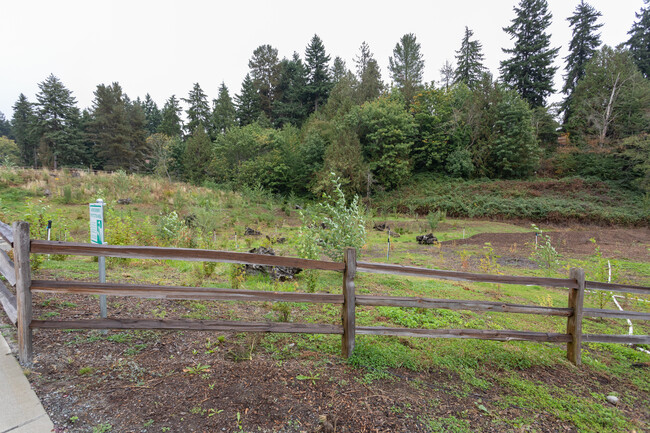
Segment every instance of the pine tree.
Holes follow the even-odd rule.
[[[278,50],[267,44],[268,45],[262,45],[255,49],[251,58],[248,64],[251,76],[259,97],[260,108],[269,119],[273,119],[273,102],[276,96],[273,92],[276,88],[279,77],[279,69]]]
[[[454,74],[455,72],[452,64],[447,59],[439,71],[441,76],[441,84],[444,85],[445,89],[449,89],[450,85],[453,84],[454,78]]]
[[[154,102],[149,93],[148,92],[145,96],[144,102],[142,104],[144,111],[146,119],[146,128],[149,135],[156,133],[162,121],[162,114],[156,103]]]
[[[416,40],[416,36],[411,33],[404,35],[396,45],[393,51],[393,57],[389,57],[389,69],[393,79],[402,92],[405,98],[408,107],[413,99],[417,91],[421,86],[422,76],[424,68],[424,62],[422,54],[420,52],[420,45]]]
[[[39,141],[39,159],[43,164],[58,170],[59,165],[83,163],[84,154],[81,145],[79,126],[80,111],[76,106],[76,99],[72,96],[72,92],[66,88],[58,78],[51,74],[46,80],[38,84],[40,91],[36,96],[38,102],[36,136]]]
[[[329,70],[329,66],[330,56],[326,54],[324,46],[321,39],[316,35],[314,35],[306,49],[305,56],[307,67],[308,77],[306,89],[307,101],[307,107],[310,113],[318,110],[319,106],[326,102],[330,91],[332,87],[332,82]]]
[[[187,180],[195,184],[200,184],[206,179],[208,169],[212,159],[212,144],[207,134],[203,125],[199,124],[192,135],[187,139],[185,151],[182,159],[185,176]]]
[[[157,131],[170,137],[180,137],[182,132],[182,122],[180,117],[181,109],[178,101],[173,94],[166,102],[162,110],[162,119]]]
[[[292,124],[296,126],[301,126],[307,116],[306,95],[307,72],[303,63],[298,54],[294,52],[291,60],[283,59],[280,66],[280,78],[278,84],[277,94],[282,96],[274,101],[275,125],[280,127],[286,124]]]
[[[125,94],[126,106],[126,116],[129,129],[128,132],[128,144],[130,149],[134,156],[131,160],[128,167],[130,171],[140,171],[145,167],[146,161],[151,159],[152,155],[152,151],[146,140],[148,133],[147,128],[147,120],[143,105],[140,101],[130,102]]]
[[[92,119],[88,128],[91,138],[96,144],[95,151],[102,167],[109,170],[128,168],[135,155],[128,143],[130,130],[126,110],[126,106],[122,89],[119,83],[115,82],[111,85],[107,86],[103,84],[98,85],[94,93],[95,97],[92,110]]]
[[[22,92],[13,107],[14,111],[12,121],[12,132],[20,151],[21,164],[37,168],[37,157],[38,143],[34,136],[36,124],[36,116],[34,112],[33,104],[28,101],[26,96]]]
[[[604,24],[596,24],[597,19],[602,15],[590,5],[582,0],[575,10],[573,15],[567,19],[572,29],[572,38],[569,48],[569,55],[565,57],[566,63],[565,69],[567,73],[565,76],[565,83],[562,90],[566,97],[562,105],[562,110],[565,114],[564,118],[565,122],[570,117],[569,113],[572,95],[578,82],[584,77],[586,64],[590,60],[601,43],[600,35],[595,32]]]
[[[218,99],[213,100],[212,127],[211,127],[213,138],[220,134],[224,133],[236,124],[236,111],[235,106],[229,94],[229,92],[224,82],[222,82],[219,89]]]
[[[344,78],[348,71],[345,61],[340,57],[336,56],[333,63],[332,72],[332,83],[335,84],[339,82],[343,78]]]
[[[355,59],[357,74],[357,78],[359,82],[357,93],[357,98],[360,103],[375,99],[380,96],[383,90],[383,83],[381,77],[381,72],[378,64],[370,50],[369,45],[364,41],[360,47],[360,53]]]
[[[262,112],[260,105],[259,95],[257,92],[250,74],[247,74],[244,79],[240,95],[235,95],[235,101],[237,109],[237,118],[238,116],[240,126],[244,126],[252,123],[259,119]]]
[[[207,96],[200,87],[199,83],[195,83],[192,90],[188,93],[188,98],[182,98],[183,101],[190,105],[186,111],[188,122],[185,126],[186,132],[189,136],[196,128],[200,124],[204,126],[209,125],[211,114]]]
[[[637,66],[646,79],[650,79],[650,0],[645,0],[645,4],[649,5],[642,9],[636,16],[637,20],[633,25],[629,32],[630,38],[626,43]]]
[[[552,16],[548,9],[547,0],[520,0],[519,7],[514,7],[516,15],[510,26],[502,29],[515,40],[514,47],[510,49],[502,49],[503,53],[511,54],[510,58],[501,62],[500,70],[502,80],[516,90],[533,108],[544,105],[546,97],[553,93],[553,77],[558,67],[551,66],[560,48],[550,48],[550,35],[545,32],[550,25]]]
[[[466,26],[464,36],[461,44],[461,48],[457,51],[456,59],[457,67],[454,76],[454,83],[464,83],[471,88],[475,84],[480,81],[482,74],[485,69],[483,65],[484,57],[482,51],[482,46],[479,41],[470,39],[473,35],[473,31]]]

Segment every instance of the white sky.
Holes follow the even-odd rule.
[[[269,44],[278,49],[281,57],[290,57],[295,50],[304,58],[304,50],[314,33],[320,36],[329,55],[342,57],[354,72],[354,58],[362,42],[366,40],[380,65],[384,81],[389,82],[388,59],[400,37],[406,33],[415,33],[425,60],[424,81],[439,80],[439,70],[446,59],[453,60],[467,25],[482,44],[486,65],[497,77],[499,62],[505,58],[500,48],[513,46],[503,29],[514,17],[513,7],[519,0],[384,1],[332,0],[325,2],[298,0],[258,1],[138,0],[101,2],[92,0],[0,0],[2,63],[0,70],[0,109],[9,120],[13,113],[12,107],[22,91],[33,103],[40,83],[52,72],[72,91],[81,109],[90,107],[97,84],[118,81],[130,98],[143,97],[148,92],[161,108],[168,96],[186,97],[195,82],[199,83],[210,99],[216,98],[219,84],[224,80],[232,96],[239,91],[253,51],[258,45]],[[603,43],[614,46],[624,41],[638,11],[643,7],[643,0],[588,0],[601,14]],[[548,0],[554,20],[549,30],[554,47],[562,47],[556,63],[560,67],[556,79],[556,90],[561,87],[564,62],[571,33],[566,18],[572,14],[579,0]]]

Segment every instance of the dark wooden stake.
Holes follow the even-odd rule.
[[[345,268],[343,274],[343,294],[344,300],[342,308],[343,335],[342,338],[342,356],[346,358],[352,355],[355,343],[355,305],[356,301],[355,296],[355,285],[354,280],[356,273],[356,251],[353,247],[345,250],[344,260]]]
[[[30,242],[29,225],[27,222],[19,221],[13,224],[14,250],[14,262],[16,277],[16,294],[18,315],[17,319],[18,335],[19,357],[20,362],[23,366],[28,367],[32,365],[33,355],[31,322],[32,318],[31,273],[30,262]]]
[[[573,310],[573,314],[567,318],[567,334],[571,335],[572,340],[567,343],[567,359],[577,366],[581,365],[582,324],[585,284],[585,274],[584,269],[579,269],[573,268],[570,272],[570,278],[577,282],[577,288],[569,289],[568,307]]]

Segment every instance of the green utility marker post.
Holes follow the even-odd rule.
[[[90,236],[91,244],[95,244],[104,245],[104,208],[105,204],[102,199],[97,199],[96,203],[89,204],[90,222]],[[99,269],[99,278],[101,283],[106,283],[105,261],[105,257],[99,255],[98,259]],[[100,295],[100,314],[102,318],[107,318],[107,300],[106,295]]]

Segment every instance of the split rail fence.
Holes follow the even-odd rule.
[[[32,329],[151,329],[326,334],[342,334],[342,356],[349,357],[354,349],[356,335],[386,335],[408,337],[451,338],[467,338],[504,341],[524,341],[566,343],[568,360],[577,365],[581,364],[581,343],[592,342],[638,344],[650,344],[650,335],[625,335],[583,334],[582,329],[583,316],[640,320],[650,320],[650,313],[584,308],[585,289],[650,295],[650,287],[585,281],[584,269],[571,269],[569,279],[480,274],[375,263],[357,262],[355,249],[346,250],[343,262],[335,262],[224,251],[137,246],[119,246],[30,240],[28,223],[16,221],[12,227],[0,222],[0,236],[14,249],[14,263],[4,251],[0,252],[0,272],[15,289],[16,295],[0,280],[0,299],[7,315],[18,327],[19,359],[23,365],[30,365],[33,357]],[[259,291],[172,286],[138,285],[69,281],[31,280],[30,254],[49,254],[194,261],[296,267],[341,272],[342,276],[342,294]],[[127,296],[181,300],[258,301],[318,303],[342,305],[341,325],[303,323],[253,322],[238,321],[134,319],[118,318],[75,320],[35,320],[32,316],[32,292],[95,295]],[[568,306],[564,308],[514,304],[489,301],[460,300],[367,295],[356,294],[355,277],[358,272],[390,274],[399,276],[503,284],[530,285],[568,289]],[[567,317],[566,333],[552,333],[512,330],[444,329],[418,329],[371,326],[356,326],[355,311],[357,306],[411,307],[526,314]]]

